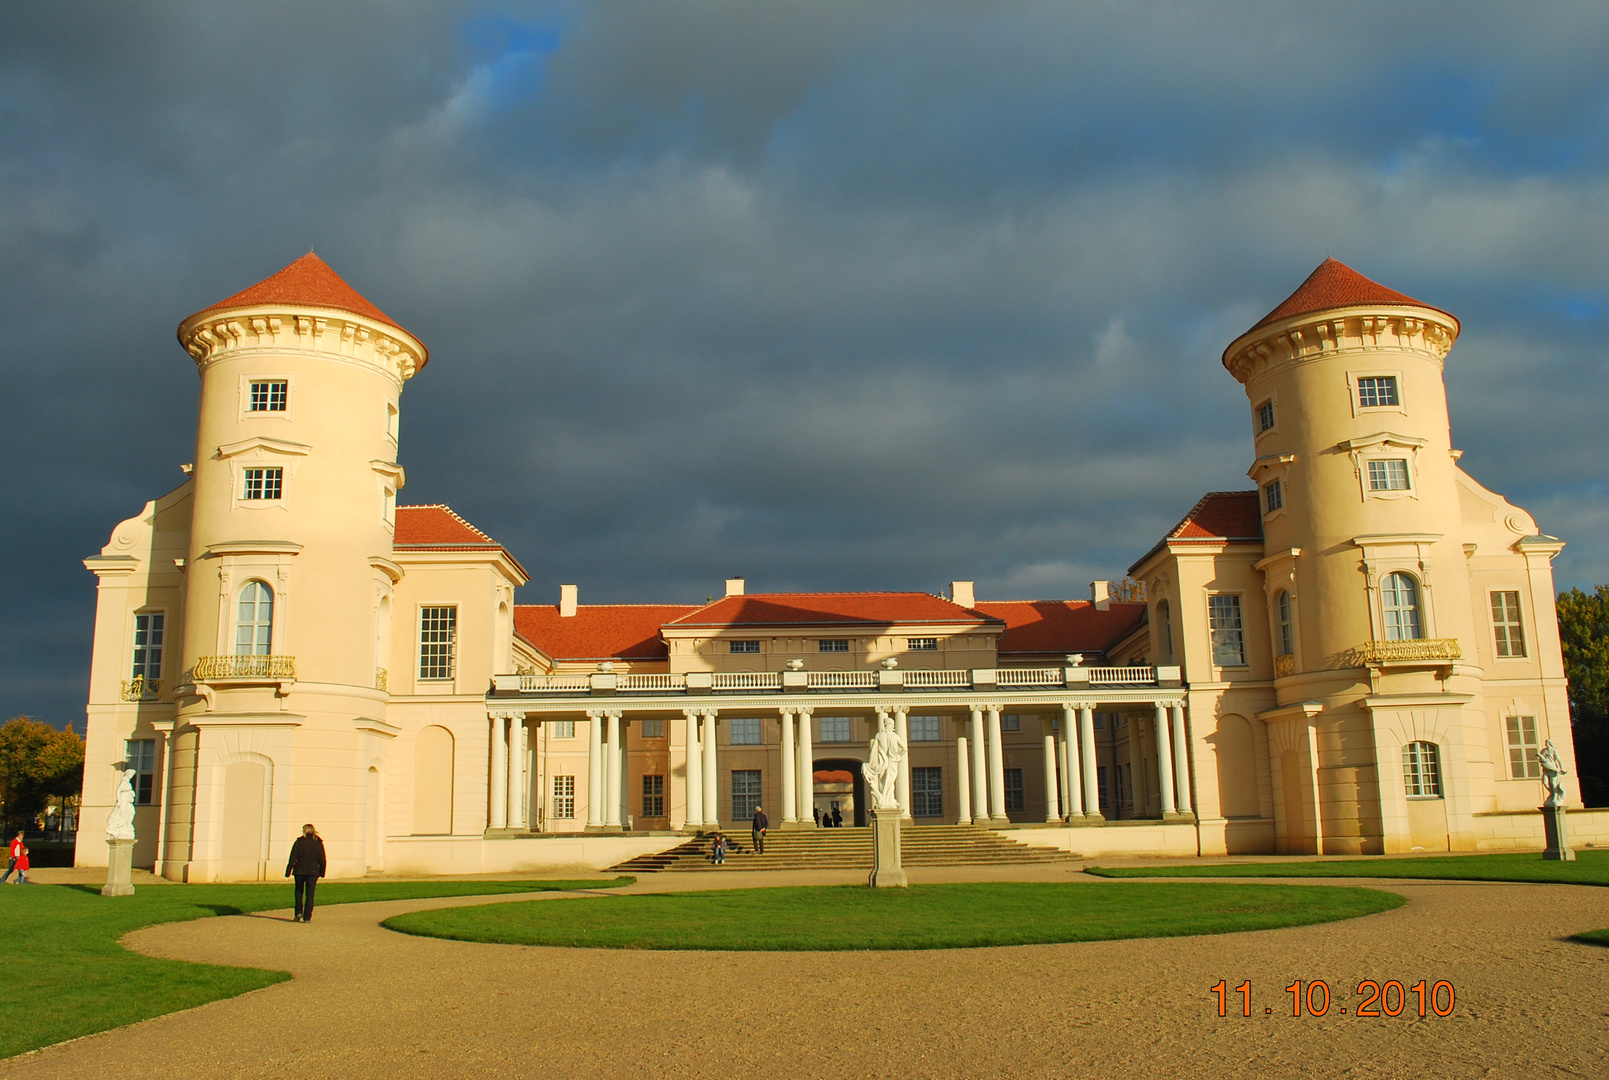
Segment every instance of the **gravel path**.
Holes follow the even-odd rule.
[[[1559,940],[1581,929],[1609,926],[1609,888],[1391,881],[1410,902],[1394,911],[1344,923],[1223,936],[911,953],[775,954],[622,952],[479,945],[408,937],[381,930],[377,922],[400,911],[530,898],[458,898],[324,907],[311,925],[292,924],[286,911],[154,927],[130,935],[129,945],[152,955],[289,969],[294,981],[2,1062],[0,1077],[264,1077],[630,1077],[1136,1077],[1609,1077],[1609,951]],[[1414,996],[1400,1017],[1359,1018],[1357,984],[1362,979],[1451,981],[1457,996],[1452,1016],[1417,1019]],[[646,878],[629,891],[864,880],[851,874],[680,874]],[[1328,1016],[1293,1018],[1287,984],[1327,979],[1333,997]],[[1209,986],[1252,982],[1254,1016],[1242,1018],[1238,994],[1220,1019]],[[1074,876],[1059,868],[1011,873],[1013,879],[1076,880],[1091,888],[1130,888],[1136,883]],[[976,873],[927,871],[918,880],[976,879]],[[555,895],[541,902],[587,902]]]

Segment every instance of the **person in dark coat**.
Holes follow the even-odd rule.
[[[769,826],[768,817],[761,808],[757,806],[754,813],[751,825],[751,831],[752,849],[755,854],[763,854],[765,837]]]
[[[842,827],[843,816],[840,807],[836,804],[834,804],[831,815],[831,821],[832,827],[837,828]]]
[[[312,823],[303,826],[303,834],[293,843],[284,876],[294,878],[295,921],[310,922],[314,907],[314,900],[317,880],[326,873],[326,856],[323,843]]]

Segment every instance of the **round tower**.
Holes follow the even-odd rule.
[[[396,462],[400,391],[429,358],[425,347],[310,253],[271,277],[182,321],[177,334],[201,374],[191,533],[186,565],[180,697],[174,740],[173,781],[194,787],[194,799],[174,797],[163,864],[193,880],[254,878],[268,872],[305,821],[314,821],[325,838],[333,872],[363,873],[366,817],[378,812],[367,774],[386,740],[383,644],[388,636],[390,590],[400,572],[392,561],[395,500],[405,477]]]

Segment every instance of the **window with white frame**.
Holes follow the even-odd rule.
[[[909,741],[914,742],[936,742],[941,740],[941,716],[909,716],[908,721]]]
[[[1022,768],[1006,768],[1004,772],[1005,808],[1008,812],[1013,811],[1021,812],[1025,809],[1024,786],[1024,773]]]
[[[840,717],[819,717],[820,741],[824,743],[838,743],[851,741],[851,717],[838,716]]]
[[[664,726],[665,722],[663,719],[645,719],[640,722],[639,733],[642,738],[662,738],[665,734]]]
[[[1290,593],[1286,590],[1279,590],[1275,598],[1276,617],[1278,626],[1278,655],[1289,655],[1294,652],[1292,615]]]
[[[1366,461],[1369,491],[1406,491],[1410,489],[1408,463],[1406,459],[1388,458],[1386,459],[1371,459]]]
[[[729,742],[733,745],[757,745],[762,744],[761,719],[752,717],[746,718],[740,717],[732,719],[729,723]]]
[[[938,651],[938,639],[934,637],[907,638],[907,648],[911,651]]]
[[[913,767],[911,771],[911,796],[913,817],[922,818],[938,818],[943,816],[943,800],[942,767]]]
[[[1220,666],[1244,666],[1246,662],[1244,635],[1240,595],[1234,594],[1217,594],[1209,597],[1209,625],[1214,664]]]
[[[1283,507],[1282,481],[1276,478],[1263,486],[1263,491],[1265,506],[1265,514],[1271,514]]]
[[[760,642],[756,640],[730,640],[729,645],[729,654],[758,654],[760,650]]]
[[[652,775],[644,774],[642,779],[641,815],[646,818],[664,817],[664,775]]]
[[[1007,732],[1020,732],[1022,729],[1021,719],[1021,714],[1003,714],[1001,718],[1001,723],[1002,731]]]
[[[550,737],[556,739],[571,739],[575,737],[575,720],[570,720],[550,721],[546,726],[550,733]]]
[[[1161,656],[1170,662],[1174,655],[1171,626],[1171,608],[1167,599],[1161,599],[1156,606],[1156,619]]]
[[[554,775],[552,779],[552,815],[555,819],[570,820],[575,818],[575,788],[576,778],[572,775]]]
[[[1512,779],[1540,779],[1542,774],[1540,764],[1536,720],[1534,716],[1508,716],[1505,722]]]
[[[265,582],[253,580],[246,583],[238,596],[234,655],[269,655],[271,651],[273,612],[273,594]]]
[[[419,678],[423,680],[446,680],[454,678],[456,643],[456,605],[420,608],[420,655]]]
[[[739,822],[752,818],[757,808],[761,806],[761,770],[733,770],[731,774],[732,782],[732,821]]]
[[[287,410],[288,394],[288,383],[284,380],[269,380],[257,381],[250,381],[248,412],[283,412]]]
[[[1275,425],[1275,411],[1273,401],[1269,399],[1262,402],[1257,408],[1258,434],[1271,430]]]
[[[1442,797],[1439,762],[1439,752],[1436,744],[1426,741],[1415,741],[1403,746],[1403,757],[1406,792],[1409,798]]]
[[[134,618],[133,660],[131,678],[144,680],[148,684],[161,678],[165,615],[159,612],[146,613],[137,613]]]
[[[1518,591],[1495,591],[1490,594],[1492,621],[1494,632],[1497,658],[1520,658],[1526,656],[1520,606],[1520,595]]]
[[[1423,637],[1418,584],[1409,574],[1397,572],[1388,575],[1382,580],[1380,589],[1385,640],[1415,640]]]
[[[151,805],[153,795],[156,739],[133,739],[126,741],[125,759],[127,768],[135,771],[134,785],[137,805]]]
[[[283,475],[283,468],[279,467],[244,468],[242,499],[250,501],[269,501],[278,500],[282,497]]]
[[[1359,408],[1394,407],[1400,405],[1396,376],[1375,376],[1373,377],[1361,377],[1357,380],[1358,402]]]
[[[834,652],[849,652],[849,644],[848,639],[820,639],[818,642],[818,651],[823,653]]]

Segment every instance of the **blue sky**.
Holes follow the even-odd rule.
[[[11,5],[0,12],[0,338],[3,541],[14,571],[0,584],[0,711],[81,718],[95,583],[79,562],[191,461],[197,376],[172,334],[180,318],[270,274],[311,248],[432,348],[432,364],[403,394],[404,502],[447,502],[514,550],[534,574],[521,599],[548,602],[571,580],[587,600],[700,600],[737,572],[756,589],[937,588],[972,577],[985,598],[1081,596],[1091,578],[1116,576],[1205,490],[1246,486],[1246,400],[1218,362],[1221,350],[1329,256],[1463,319],[1446,380],[1465,468],[1570,543],[1556,565],[1560,587],[1609,581],[1603,334],[1609,326],[1609,9],[1602,5],[901,3],[313,4],[271,5]]]

